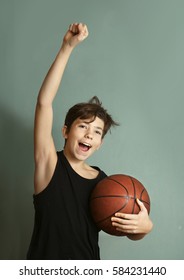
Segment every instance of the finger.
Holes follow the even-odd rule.
[[[147,210],[145,206],[144,203],[137,198],[136,201],[139,206],[141,211],[146,211],[144,210],[148,211]]]
[[[128,234],[138,234],[138,233],[137,229],[124,229],[117,227],[116,230],[122,232],[127,235]]]
[[[115,217],[121,218],[126,220],[130,220],[137,219],[137,214],[129,214],[118,212],[116,214],[115,212]]]
[[[71,32],[73,28],[73,26],[75,24],[70,24],[69,29]]]
[[[80,24],[76,23],[74,25],[74,33],[77,34],[79,33],[79,30],[78,25]]]
[[[121,228],[121,229],[125,231],[126,230],[136,230],[137,228],[137,226],[135,225],[121,225],[117,223],[113,223],[113,227]]]
[[[79,23],[78,25],[79,31],[82,31],[86,29],[87,28],[85,24],[83,23]]]
[[[69,29],[72,33],[76,34],[79,33],[78,27],[78,23],[72,23],[74,24],[70,24]]]
[[[137,231],[137,226],[135,225],[122,225],[114,222],[113,221],[112,226],[116,228],[117,231],[120,231],[126,233],[130,233],[135,234],[138,230]]]
[[[113,218],[115,219],[111,219],[112,223],[112,226],[115,227],[120,227],[124,229],[131,229],[131,228],[135,229],[135,226],[136,228],[138,224],[137,220],[128,220]]]
[[[85,37],[89,36],[88,35],[88,30],[86,25],[82,23],[79,23],[78,27],[79,31],[79,33],[83,35]]]
[[[112,222],[124,225],[135,225],[136,224],[136,220],[129,220],[120,218],[112,217],[111,220]]]

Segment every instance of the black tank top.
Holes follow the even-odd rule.
[[[82,177],[73,170],[63,153],[63,151],[57,153],[58,158],[55,170],[52,179],[46,188],[40,193],[36,195],[33,195],[35,212],[34,227],[31,241],[27,255],[27,259],[45,259],[49,260],[56,259],[64,260],[68,259],[79,260],[83,259],[90,260],[100,259],[98,243],[98,230],[92,220],[89,209],[88,202],[89,197],[92,190],[98,182],[106,176],[106,174],[98,168],[94,166],[99,172],[98,176],[94,179],[87,179]]]

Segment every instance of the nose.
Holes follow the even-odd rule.
[[[92,136],[90,135],[89,135],[84,136],[88,139],[92,140]]]
[[[92,140],[93,138],[92,134],[90,130],[89,129],[86,133],[85,138]]]

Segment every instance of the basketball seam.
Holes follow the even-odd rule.
[[[91,198],[91,201],[98,198],[107,197],[116,197],[125,198],[136,199],[132,196],[124,195],[99,195],[101,196],[96,196]]]
[[[134,191],[134,201],[132,211],[132,215],[134,213],[136,200],[136,190],[134,182],[132,177],[130,176],[128,176],[130,179],[132,183]]]
[[[107,177],[109,178],[107,179],[115,182],[125,189],[127,193],[128,196],[128,190],[127,189],[123,184],[116,180],[112,178]]]
[[[101,221],[96,221],[97,225],[98,224],[104,221],[109,219],[110,217],[114,216],[114,214],[120,211],[122,210],[120,209],[122,209],[127,205],[128,201],[122,206],[122,207],[107,217],[104,217],[106,218],[99,220]]]

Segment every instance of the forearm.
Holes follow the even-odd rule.
[[[55,97],[61,82],[63,74],[69,58],[74,48],[88,36],[88,31],[87,26],[81,23],[79,24],[71,24],[68,30],[63,39],[63,43],[61,48],[57,55],[46,76],[39,92],[38,99],[38,103],[39,105],[50,106],[52,103]]]
[[[69,58],[71,54],[73,49],[72,47],[68,45],[63,43],[63,44],[56,57],[47,74],[43,82],[39,92],[38,99],[38,103],[42,105],[51,105],[56,95],[62,79],[64,71],[66,67]]]

